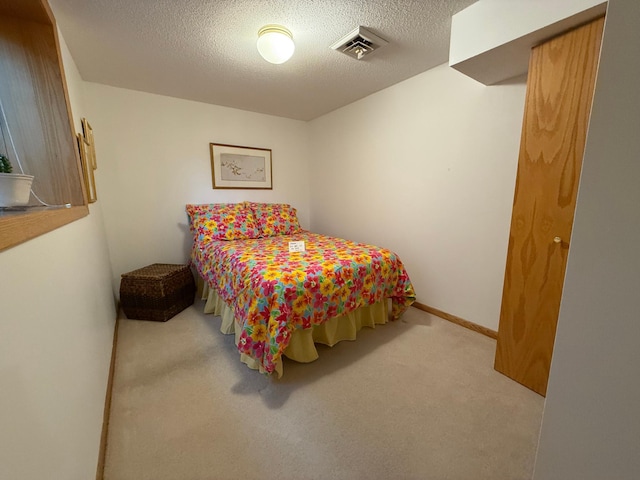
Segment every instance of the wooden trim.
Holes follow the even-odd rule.
[[[418,309],[432,314],[456,324],[479,333],[480,333],[493,339],[497,339],[498,332],[488,328],[463,319],[459,317],[452,315],[430,306],[415,301],[412,306]]]
[[[88,215],[89,211],[87,205],[67,208],[45,208],[41,210],[22,212],[4,212],[0,213],[0,251],[4,250],[51,231]]]
[[[119,315],[118,315],[115,322],[110,365],[108,376],[107,387],[105,397],[105,402],[103,416],[103,420],[98,459],[96,475],[96,480],[103,480],[106,457],[106,453],[108,437],[108,430],[110,418],[111,405],[116,356],[119,325]],[[119,307],[116,311],[119,312]]]

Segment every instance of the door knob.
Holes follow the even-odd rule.
[[[557,236],[553,238],[553,242],[557,244],[560,244],[562,241],[561,237]]]

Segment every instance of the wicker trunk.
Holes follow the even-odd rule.
[[[129,319],[160,321],[165,322],[189,306],[193,304],[196,289],[194,279],[190,269],[187,265],[161,264],[154,264],[122,275],[120,287],[120,301],[122,309]]]

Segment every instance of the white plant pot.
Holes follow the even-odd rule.
[[[0,207],[6,207],[23,206],[29,203],[31,187],[34,177],[30,175],[17,174],[11,173],[0,173]]]

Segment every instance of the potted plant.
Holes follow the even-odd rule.
[[[31,188],[34,176],[14,173],[10,160],[4,155],[0,153],[0,207],[11,207],[28,205],[29,201]]]

